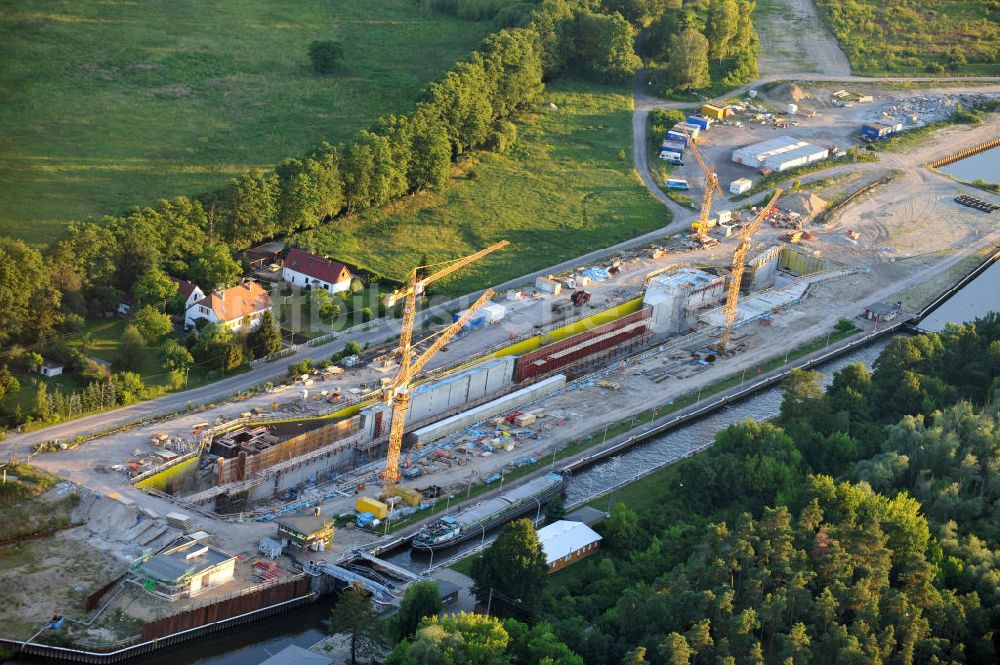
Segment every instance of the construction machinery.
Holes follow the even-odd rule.
[[[590,301],[592,294],[585,290],[576,290],[571,296],[571,300],[574,306],[581,307],[585,304]]]
[[[412,339],[417,298],[428,285],[487,255],[508,245],[509,241],[502,241],[469,256],[456,260],[437,272],[418,279],[418,268],[412,269],[407,287],[392,293],[386,298],[386,306],[393,306],[400,298],[404,299],[398,352],[399,369],[395,377],[384,384],[382,388],[384,401],[391,406],[391,419],[388,451],[385,467],[382,473],[384,496],[391,496],[393,488],[400,478],[399,463],[406,417],[410,403],[409,385],[411,380],[441,348],[445,346],[466,324],[480,307],[486,304],[493,295],[492,289],[487,289],[479,298],[462,316],[443,331],[419,357],[413,360],[414,350]]]
[[[751,240],[763,221],[773,208],[782,193],[782,189],[777,189],[768,203],[758,211],[756,215],[741,230],[739,240],[733,255],[733,260],[726,301],[723,308],[724,318],[724,326],[718,342],[715,348],[720,355],[725,353],[730,339],[738,309],[738,303],[742,277],[745,267],[746,257],[751,245]]]
[[[691,134],[685,131],[688,140],[688,144],[706,178],[706,184],[696,229],[696,239],[703,245],[708,237],[709,221],[713,196],[717,191],[721,196],[725,195],[718,183],[718,178],[713,167],[709,168],[704,161],[698,150]]]

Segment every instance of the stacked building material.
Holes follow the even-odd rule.
[[[166,519],[169,525],[173,527],[185,531],[189,531],[194,527],[190,517],[181,513],[172,512],[166,515]]]

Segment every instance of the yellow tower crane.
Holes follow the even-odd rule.
[[[706,178],[706,184],[696,229],[698,242],[704,242],[708,235],[708,222],[711,210],[713,194],[717,192],[724,197],[724,193],[719,186],[718,179],[713,167],[709,168],[704,161],[697,148],[691,134],[685,131],[688,140],[688,144]]]
[[[404,431],[405,418],[409,408],[409,382],[443,346],[448,343],[469,320],[475,312],[489,301],[493,294],[492,289],[487,289],[473,305],[457,321],[440,333],[437,338],[416,360],[412,360],[414,351],[412,341],[417,296],[423,292],[426,286],[495,251],[507,246],[509,242],[505,240],[454,262],[437,272],[421,279],[417,278],[417,267],[411,271],[408,287],[395,291],[386,298],[386,306],[392,306],[401,298],[405,298],[404,303],[399,346],[399,370],[394,378],[382,387],[384,401],[391,406],[391,418],[388,453],[382,477],[385,497],[391,494],[391,489],[400,478],[399,461]]]
[[[737,313],[740,289],[742,277],[745,267],[746,256],[749,250],[752,238],[782,193],[782,189],[777,189],[771,199],[741,231],[738,243],[733,255],[733,260],[726,302],[723,309],[724,317],[724,327],[718,343],[716,349],[719,354],[724,354],[728,345]]]

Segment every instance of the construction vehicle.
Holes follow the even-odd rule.
[[[592,294],[585,290],[576,290],[571,296],[571,300],[574,306],[581,307],[585,304],[590,301]]]
[[[725,354],[731,335],[738,309],[738,302],[742,278],[745,267],[746,257],[751,245],[751,240],[763,221],[770,213],[782,193],[782,189],[776,189],[775,193],[767,204],[758,211],[754,218],[749,221],[741,230],[739,240],[733,255],[733,262],[727,292],[727,298],[723,308],[724,318],[724,326],[718,342],[714,347],[720,355]]]
[[[502,241],[452,263],[438,272],[418,279],[418,268],[412,269],[407,287],[389,294],[386,299],[387,306],[393,306],[400,298],[404,299],[398,354],[399,369],[394,379],[385,382],[382,388],[383,399],[391,408],[391,419],[388,450],[385,467],[382,476],[384,497],[392,496],[394,487],[400,477],[399,463],[404,431],[405,420],[410,404],[409,384],[411,380],[426,364],[439,351],[453,338],[481,307],[489,301],[493,294],[492,289],[487,289],[473,305],[456,321],[439,334],[430,346],[414,361],[412,339],[417,298],[428,285],[487,255],[508,245],[509,241]]]
[[[718,178],[714,170],[714,166],[710,168],[706,165],[697,148],[693,139],[688,135],[690,148],[706,178],[706,184],[699,215],[699,220],[693,224],[696,232],[695,239],[703,245],[708,237],[709,221],[713,196],[716,191],[721,195],[725,195],[718,183]]]

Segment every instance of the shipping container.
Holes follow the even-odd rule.
[[[732,110],[727,107],[710,104],[706,104],[701,107],[701,114],[706,117],[716,120],[723,120],[727,118],[732,114]]]
[[[687,117],[686,122],[689,124],[696,125],[700,127],[702,131],[707,131],[710,126],[710,119],[702,117],[692,115]]]
[[[692,139],[696,140],[700,137],[701,128],[699,125],[683,122],[685,123],[679,123],[674,127],[674,131],[677,131],[681,133],[686,133],[691,136]]]
[[[535,284],[535,289],[542,292],[557,295],[560,293],[562,286],[559,282],[545,277],[537,277]]]
[[[372,514],[379,519],[384,519],[388,514],[388,506],[384,503],[375,499],[361,496],[357,498],[356,507],[356,512],[360,513],[367,512]]]
[[[752,181],[748,178],[741,178],[731,182],[730,187],[730,192],[733,194],[741,194],[750,190],[753,185]]]
[[[661,150],[665,150],[674,152],[678,152],[683,155],[686,149],[686,144],[676,141],[664,140],[661,146]]]
[[[863,124],[861,128],[861,133],[862,137],[870,139],[878,139],[885,138],[902,130],[902,124],[898,123],[892,124],[877,122]]]
[[[686,146],[688,144],[688,140],[687,136],[681,133],[671,130],[666,133],[666,139],[669,140],[679,142]]]
[[[668,189],[681,190],[685,191],[690,189],[687,181],[682,179],[668,179],[666,185]]]
[[[481,308],[480,310],[487,319],[487,323],[491,325],[497,323],[506,317],[507,309],[504,305],[497,303],[488,303]]]

